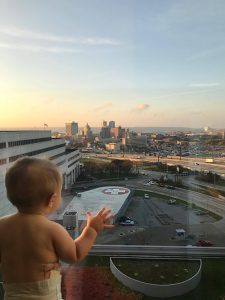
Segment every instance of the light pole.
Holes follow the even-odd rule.
[[[180,160],[181,160],[182,153],[181,142],[180,140],[180,150],[179,148]]]

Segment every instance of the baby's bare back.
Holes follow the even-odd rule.
[[[8,283],[19,282],[26,282],[42,280],[46,278],[46,274],[44,271],[48,269],[48,263],[51,269],[51,263],[57,263],[58,259],[55,252],[51,236],[52,222],[43,216],[39,215],[20,214],[17,214],[0,219],[0,242],[1,266],[4,282]]]

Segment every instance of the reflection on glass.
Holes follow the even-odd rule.
[[[0,3],[0,104],[0,218],[16,211],[7,199],[4,180],[7,169],[21,156],[47,157],[59,167],[63,181],[61,206],[47,218],[60,223],[74,239],[82,232],[86,221],[86,211],[90,210],[94,214],[103,206],[112,210],[114,228],[102,232],[98,236],[88,258],[75,269],[71,266],[63,266],[65,291],[73,290],[75,299],[101,299],[102,294],[105,298],[126,299],[148,299],[141,294],[129,291],[121,292],[124,286],[116,281],[111,273],[109,256],[163,257],[168,256],[202,258],[202,278],[197,290],[183,299],[191,299],[198,295],[202,299],[225,299],[222,264],[223,260],[203,259],[207,256],[222,257],[225,252],[225,130],[224,120],[225,102],[225,58],[224,53],[225,1],[155,1],[151,0],[133,1],[71,1],[54,3],[54,15],[50,2],[21,1],[20,6],[9,0]],[[81,288],[84,281],[93,285],[88,288]],[[212,281],[218,283],[216,288],[210,286]],[[106,259],[97,256],[106,254]],[[72,288],[75,281],[80,284]],[[82,278],[90,275],[89,280]],[[68,280],[80,277],[80,280]]]

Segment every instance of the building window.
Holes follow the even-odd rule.
[[[9,162],[13,162],[17,160],[19,158],[25,156],[34,156],[39,154],[42,153],[53,150],[58,148],[65,147],[65,146],[64,142],[63,144],[58,145],[42,149],[30,152],[29,152],[22,154],[14,156],[9,157]]]
[[[33,139],[26,140],[12,141],[8,142],[8,146],[11,147],[19,146],[24,145],[36,143],[48,141],[52,140],[51,139],[51,137],[47,137],[43,138]]]
[[[66,154],[65,150],[64,152],[57,154],[48,158],[51,160],[53,160],[57,158]]]
[[[69,158],[68,157],[68,162],[72,160],[77,157],[79,157],[80,153],[77,153],[77,154]]]
[[[0,149],[6,148],[6,142],[1,142],[0,145]]]
[[[65,163],[67,161],[65,160],[62,161],[56,164],[58,166],[59,166]]]
[[[68,165],[68,168],[77,163],[78,161],[79,163],[79,159],[77,160],[72,163]]]
[[[7,159],[6,158],[4,159],[0,159],[0,165],[3,165],[7,163]]]

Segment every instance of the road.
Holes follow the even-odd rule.
[[[190,207],[194,204],[204,209],[209,210],[224,217],[225,217],[225,200],[213,197],[200,193],[184,189],[178,188],[175,189],[177,190],[170,190],[164,187],[159,187],[156,185],[148,186],[144,186],[144,180],[137,182],[132,182],[132,184],[129,180],[126,186],[129,188],[142,189],[149,191],[160,193],[160,194],[178,198],[187,201]]]
[[[181,157],[181,161],[179,157],[175,156],[170,156],[168,157],[164,157],[159,159],[159,161],[163,163],[167,163],[169,165],[181,165],[184,167],[186,167],[196,171],[203,171],[205,170],[225,176],[225,158],[218,158],[214,159],[214,163],[206,163],[204,158],[190,157]],[[156,162],[158,161],[158,157],[154,156],[140,156],[140,158],[136,158],[139,156],[136,154],[125,154],[124,157],[120,154],[111,154],[113,155],[103,154],[89,153],[87,154],[82,154],[83,159],[84,158],[93,157],[96,159],[104,160],[115,159],[119,159],[123,160],[128,159],[134,162],[143,162],[141,163],[150,162]]]
[[[178,198],[187,201],[190,207],[194,204],[204,209],[209,210],[215,213],[220,215],[225,218],[225,200],[223,199],[217,198],[200,193],[194,191],[178,188],[175,190],[170,190],[164,187],[159,187],[158,185],[144,186],[144,182],[149,181],[143,176],[135,179],[131,179],[127,181],[123,180],[119,181],[105,181],[99,180],[101,181],[92,182],[88,185],[98,184],[103,185],[118,185],[125,186],[132,189],[140,189],[165,195]],[[73,195],[68,194],[67,196],[66,193],[63,197],[62,207],[60,208],[60,212],[62,212],[66,205],[73,199]],[[76,187],[80,187],[84,186],[88,187],[87,183],[83,184],[81,183]],[[57,216],[57,212],[50,216],[52,220]],[[154,176],[155,176],[156,172],[153,172]]]

